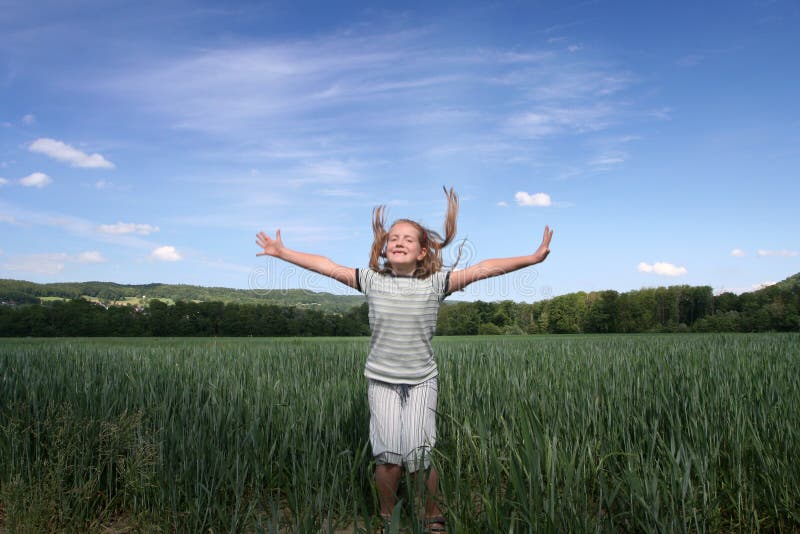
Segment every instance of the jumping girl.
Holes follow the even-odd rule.
[[[368,380],[368,395],[370,411],[370,440],[376,464],[375,480],[380,502],[380,513],[388,523],[394,508],[403,465],[412,474],[421,469],[428,470],[425,526],[426,532],[445,532],[445,521],[437,503],[438,473],[430,465],[429,453],[436,440],[435,423],[438,387],[438,372],[431,343],[435,330],[439,306],[447,296],[476,281],[512,272],[545,261],[553,232],[546,225],[541,245],[530,255],[485,260],[460,270],[443,270],[441,251],[455,238],[458,198],[452,188],[447,194],[445,237],[408,219],[397,220],[386,231],[384,206],[374,208],[372,222],[374,236],[368,269],[359,269],[342,266],[325,257],[291,250],[283,245],[279,229],[274,239],[262,232],[258,233],[256,242],[264,251],[256,255],[272,256],[338,281],[365,294],[367,298],[372,338],[364,373]]]

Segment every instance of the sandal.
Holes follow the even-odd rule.
[[[441,515],[438,516],[426,517],[424,521],[423,533],[446,533],[447,530],[445,517]]]
[[[391,529],[392,521],[392,515],[381,515],[382,525],[380,532],[383,534],[389,534],[393,531]]]

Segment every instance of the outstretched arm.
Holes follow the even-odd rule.
[[[277,230],[274,240],[263,232],[258,232],[256,243],[264,250],[256,256],[266,255],[275,257],[311,271],[327,276],[353,288],[357,288],[356,272],[354,268],[345,267],[337,264],[326,257],[318,255],[305,253],[289,249],[283,245],[280,230]]]
[[[491,259],[485,260],[462,270],[453,271],[450,275],[449,282],[449,291],[453,292],[461,290],[473,282],[484,279],[509,273],[544,261],[550,252],[549,246],[554,232],[546,226],[541,244],[534,253],[525,256]]]

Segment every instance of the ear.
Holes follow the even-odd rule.
[[[427,249],[422,249],[419,255],[417,256],[416,261],[421,261],[427,254]]]

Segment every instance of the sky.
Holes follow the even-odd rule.
[[[796,213],[800,159],[800,62],[800,4],[793,0],[637,2],[575,1],[366,3],[275,1],[200,2],[165,0],[157,2],[0,0],[0,278],[47,282],[106,281],[127,284],[176,283],[260,290],[300,288],[346,294],[354,290],[272,258],[256,257],[255,233],[281,230],[285,247],[326,256],[346,267],[367,267],[372,237],[372,207],[387,205],[390,218],[410,218],[441,231],[446,207],[442,186],[454,187],[461,199],[457,233],[464,246],[458,269],[487,258],[526,255],[537,249],[546,224],[555,231],[547,261],[510,275],[473,284],[453,299],[534,301],[577,291],[618,290],[686,284],[712,286],[717,293],[750,291],[800,272],[800,227]],[[456,251],[447,249],[444,263],[453,262]]]

